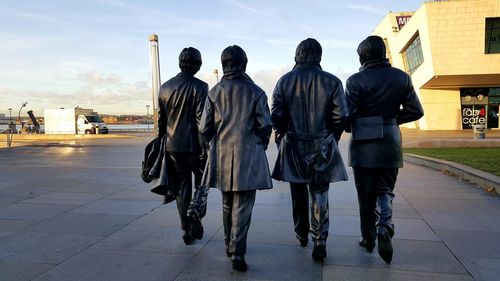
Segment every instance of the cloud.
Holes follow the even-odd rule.
[[[276,83],[280,77],[292,69],[293,65],[282,67],[277,67],[269,69],[259,71],[250,76],[258,86],[259,86],[265,91],[269,98],[271,97],[275,87]]]
[[[141,6],[135,5],[118,0],[107,0],[102,2],[108,5],[131,11],[144,14],[144,13],[152,15],[163,16],[169,16],[174,15],[169,13],[160,11],[161,10],[151,9],[145,8]]]
[[[320,40],[322,41],[320,42],[323,48],[340,49],[352,49],[357,47],[357,44],[356,43],[351,41],[339,40],[331,38],[327,38],[329,39]]]
[[[363,4],[363,5],[358,4],[340,5],[333,2],[322,0],[309,0],[312,2],[318,4],[334,9],[340,9],[340,10],[344,9],[356,10],[370,13],[380,15],[386,15],[387,13],[386,11],[379,9],[367,4]]]
[[[340,79],[345,87],[345,83],[347,79],[348,78],[356,72],[358,71],[352,71],[340,66],[338,66],[334,72],[331,72]]]
[[[77,99],[84,103],[98,106],[103,105],[111,105],[115,104],[119,109],[121,105],[133,105],[137,103],[146,103],[150,98],[151,89],[146,81],[125,82],[120,75],[113,73],[102,73],[94,71],[76,75],[85,83],[72,95],[79,98]]]
[[[64,22],[52,17],[35,13],[24,11],[22,11],[7,7],[3,6],[2,9],[4,12],[8,12],[8,14],[27,20],[36,21],[41,23],[60,24],[64,23]]]
[[[346,8],[350,9],[363,11],[376,14],[379,15],[386,15],[387,13],[386,11],[379,9],[373,7],[369,5],[356,5],[350,4],[352,5],[348,5]]]
[[[336,49],[352,49],[357,47],[356,42],[341,40],[330,38],[320,40],[320,43],[323,49],[327,48]],[[303,39],[268,38],[263,41],[266,43],[275,46],[282,46],[294,51],[298,45]]]
[[[288,72],[293,69],[293,64],[283,67],[277,67],[256,72],[251,77],[257,85],[261,87],[266,93],[271,98],[275,86],[280,77]],[[342,82],[344,86],[346,79],[356,72],[345,68],[341,66],[337,66],[334,71],[326,70],[326,71],[330,72],[339,78]]]
[[[291,64],[286,66],[281,66],[268,69],[261,70],[254,73],[249,73],[250,76],[255,83],[264,90],[269,97],[271,97],[275,86],[280,77],[289,72],[295,65]],[[213,70],[209,71],[200,72],[195,76],[205,82],[209,85],[209,89],[213,87],[216,83],[216,76],[213,72]],[[341,66],[337,66],[335,70],[331,73],[340,78],[345,85],[346,79],[356,72],[347,69]],[[223,74],[222,70],[218,69],[219,75],[220,80]]]
[[[257,9],[249,6],[239,1],[231,0],[223,0],[221,1],[231,5],[243,10],[261,14],[265,14],[266,13],[262,10]]]
[[[274,89],[276,83],[281,76],[292,69],[293,65],[283,67],[277,67],[269,69],[261,70],[254,73],[249,73],[250,76],[255,83],[265,91],[268,96],[271,96]],[[200,72],[195,76],[205,82],[209,85],[209,89],[213,87],[216,83],[217,78],[213,71],[214,70]],[[219,81],[222,78],[223,74],[222,70],[218,68],[218,77]]]
[[[292,47],[296,47],[300,41],[294,40],[295,39],[281,38],[268,38],[263,41],[271,45],[278,46],[284,46],[289,48]]]
[[[221,80],[223,74],[221,69],[217,69],[218,73],[217,76],[214,72],[214,70],[205,71],[201,71],[195,76],[199,79],[207,83],[210,90],[217,82],[217,79]],[[217,77],[218,74],[218,78]]]
[[[212,32],[218,31],[222,33],[226,33],[231,31],[231,28],[224,24],[216,20],[205,20],[198,18],[193,18],[186,15],[180,16],[174,13],[167,12],[157,9],[151,9],[117,0],[107,0],[103,2],[110,6],[116,7],[133,12],[142,17],[137,18],[140,20],[146,14],[155,19],[161,19],[160,21],[164,23],[163,19],[167,19],[168,23],[168,28],[162,29],[167,33],[171,32],[175,34],[175,30],[181,28],[184,35],[187,33],[197,35],[197,30],[201,27],[206,30],[212,30]],[[207,34],[206,33],[200,33],[200,35]],[[171,28],[172,26],[176,26],[176,28]]]
[[[0,106],[6,108],[19,106],[25,101],[29,102],[28,108],[35,111],[35,115],[39,116],[43,115],[43,110],[53,108],[71,108],[77,106],[87,108],[91,108],[101,113],[126,114],[134,113],[142,115],[146,104],[152,104],[152,98],[151,87],[147,81],[124,82],[120,75],[113,73],[102,73],[94,71],[77,74],[76,77],[81,82],[79,87],[75,82],[76,89],[69,93],[62,93],[58,91],[31,90],[31,91],[21,90],[0,89],[0,94],[3,98],[0,102]]]
[[[88,84],[91,85],[100,85],[113,84],[117,84],[122,82],[122,77],[116,74],[107,74],[109,75],[102,74],[98,72],[85,72],[87,73],[83,73],[77,74],[77,79],[83,81]]]

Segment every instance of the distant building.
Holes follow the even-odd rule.
[[[6,114],[0,114],[0,124],[8,124],[10,120],[9,118],[4,115]]]
[[[113,124],[118,123],[118,116],[112,115],[102,115],[101,118],[103,119],[105,123],[109,124]]]
[[[388,13],[372,33],[383,37],[387,46],[387,53],[392,65],[409,73],[424,108],[425,116],[418,121],[407,125],[425,130],[452,130],[469,129],[476,124],[482,124],[492,129],[499,128],[500,84],[500,0],[457,0],[453,1],[442,1],[426,2],[415,12]]]

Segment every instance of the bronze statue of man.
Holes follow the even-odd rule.
[[[200,128],[200,132],[205,142],[209,143],[208,158],[203,177],[202,185],[220,189],[222,193],[224,236],[227,257],[231,257],[233,269],[240,271],[245,271],[247,266],[244,256],[246,252],[246,240],[257,189],[271,189],[272,185],[268,164],[265,152],[268,144],[272,129],[266,93],[253,82],[245,72],[248,60],[245,52],[241,47],[234,45],[226,48],[221,55],[222,68],[224,74],[220,82],[211,89],[207,98]]]
[[[423,109],[412,85],[410,76],[401,70],[392,67],[386,57],[386,49],[383,39],[377,36],[369,36],[359,44],[357,51],[361,65],[360,71],[347,79],[346,86],[346,95],[349,112],[349,120],[352,125],[347,128],[353,133],[349,149],[349,164],[353,169],[358,197],[362,238],[359,244],[369,252],[373,252],[376,238],[378,242],[378,253],[387,264],[391,263],[393,254],[391,239],[394,234],[394,224],[392,220],[392,201],[395,196],[393,192],[399,169],[403,166],[402,143],[399,125],[405,123],[417,120],[423,116]]]
[[[179,67],[181,72],[162,85],[159,94],[159,118],[158,122],[159,132],[159,138],[166,136],[166,144],[165,149],[168,155],[169,173],[169,182],[175,185],[179,192],[176,201],[183,232],[182,238],[187,245],[192,243],[193,239],[201,239],[203,234],[200,218],[194,218],[191,224],[187,215],[192,197],[192,177],[194,173],[195,183],[195,189],[199,189],[204,167],[204,162],[202,158],[203,150],[199,138],[198,126],[200,122],[205,100],[208,92],[208,85],[194,76],[199,70],[202,64],[201,54],[197,49],[190,47],[182,50],[179,56]]]
[[[326,249],[326,243],[329,227],[329,213],[328,192],[330,183],[347,180],[347,174],[337,144],[343,131],[347,113],[346,103],[342,84],[340,80],[334,75],[322,70],[320,64],[322,52],[321,45],[314,39],[309,38],[301,42],[296,49],[295,60],[296,64],[292,70],[280,78],[275,87],[273,96],[271,117],[276,134],[276,140],[279,146],[279,153],[272,175],[274,179],[289,182],[291,191],[293,216],[296,236],[302,247],[306,247],[308,243],[308,237],[310,232],[314,245],[312,256],[315,261],[321,261],[327,256]]]

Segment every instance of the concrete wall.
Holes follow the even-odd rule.
[[[428,21],[428,26],[434,65],[435,75],[491,74],[500,73],[500,54],[485,54],[485,18],[490,17],[500,17],[500,1],[496,0],[476,0],[474,1],[463,1],[433,2],[424,4]]]
[[[458,89],[454,90],[448,90],[420,89],[420,99],[423,106],[426,118],[420,121],[420,128],[428,130],[462,130],[461,119],[461,114],[460,93]]]

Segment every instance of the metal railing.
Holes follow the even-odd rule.
[[[13,130],[9,128],[5,129],[1,131],[0,130],[0,134],[6,133],[7,141],[6,140],[7,144],[7,147],[11,147],[12,144]]]

